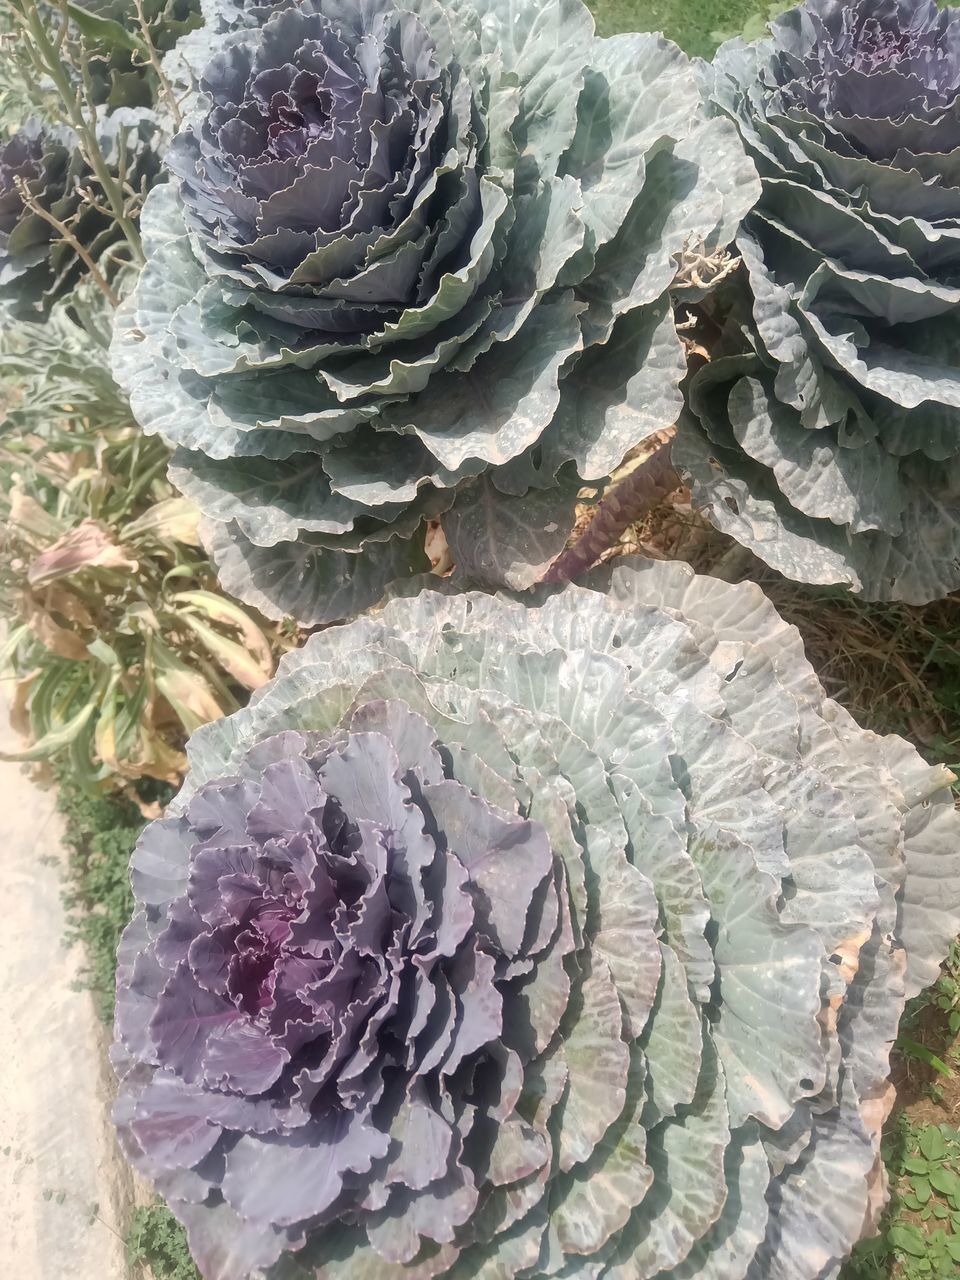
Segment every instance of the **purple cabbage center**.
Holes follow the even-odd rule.
[[[813,0],[773,25],[777,55],[772,92],[788,114],[813,115],[830,126],[858,151],[882,159],[894,156],[899,144],[892,132],[888,141],[883,127],[910,119],[937,125],[953,108],[960,90],[960,24],[956,9],[940,10],[932,0],[868,0],[842,5],[835,0]],[[864,129],[863,120],[879,122],[881,128]],[[934,140],[930,149],[941,149]]]

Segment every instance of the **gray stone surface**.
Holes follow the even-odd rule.
[[[81,964],[80,951],[63,946],[64,914],[60,898],[64,857],[54,794],[29,781],[19,764],[0,762],[0,856],[3,865],[4,905],[0,942],[0,1227],[0,1276],[25,1280],[127,1280],[122,1236],[133,1190],[109,1125],[111,1082],[105,1055],[105,1036],[88,993],[71,989]],[[7,682],[0,683],[0,750],[16,750],[20,745],[8,726]]]

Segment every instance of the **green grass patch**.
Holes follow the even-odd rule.
[[[771,5],[770,0],[591,0],[589,5],[596,18],[599,33],[604,36],[626,31],[660,31],[677,43],[690,55],[711,58],[719,43],[739,33],[749,24],[751,34],[760,34],[767,14],[787,8],[787,4]]]
[[[892,1199],[883,1234],[860,1244],[844,1273],[844,1280],[886,1280],[893,1275],[898,1280],[955,1280],[960,1272],[960,1132],[952,1125],[944,1123],[915,1124],[901,1114],[885,1142],[884,1155],[892,1183]]]
[[[129,858],[144,825],[144,817],[135,801],[117,793],[97,797],[82,789],[65,765],[56,771],[58,794],[57,806],[64,819],[64,841],[69,855],[68,882],[63,897],[68,914],[68,941],[82,945],[85,963],[78,985],[91,991],[99,1016],[108,1024],[113,1019],[116,955],[120,935],[131,917],[133,901],[128,879]],[[149,1273],[155,1280],[201,1280],[191,1258],[184,1231],[163,1203],[135,1209],[126,1234],[127,1261],[133,1275]],[[143,787],[142,801],[166,803],[173,789],[148,782]]]
[[[878,1236],[859,1244],[841,1280],[955,1280],[960,1273],[960,1134],[955,1123],[960,1098],[960,946],[954,942],[937,983],[910,1003],[902,1020],[894,1060],[900,1107],[886,1133],[882,1150],[891,1184],[891,1199]]]
[[[93,796],[80,786],[66,764],[55,771],[58,793],[57,806],[64,819],[64,841],[69,854],[68,881],[63,895],[68,917],[68,941],[83,945],[84,968],[78,985],[91,991],[100,1017],[109,1024],[113,1016],[116,952],[121,932],[132,915],[133,900],[128,880],[129,859],[145,821],[136,803],[120,794]],[[165,801],[171,792],[168,787],[149,797]]]

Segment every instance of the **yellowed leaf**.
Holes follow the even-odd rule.
[[[74,632],[59,625],[50,614],[32,594],[25,592],[21,599],[20,612],[31,631],[46,649],[58,656],[77,661],[88,661],[90,656],[83,639]]]
[[[27,579],[32,586],[44,584],[70,575],[82,569],[98,568],[138,570],[138,562],[130,557],[115,541],[106,526],[94,519],[84,519],[76,527],[65,534],[32,561],[28,568]]]
[[[199,509],[185,497],[173,497],[156,503],[121,531],[124,542],[132,543],[146,537],[162,540],[172,540],[192,546],[201,546],[197,529],[200,517]]]
[[[152,660],[153,684],[158,692],[170,706],[188,734],[200,726],[223,716],[223,710],[210,684],[202,675],[186,666],[171,650],[155,639],[150,646],[150,656]]]
[[[187,763],[186,754],[172,747],[157,733],[144,730],[141,736],[142,752],[133,763],[137,769],[137,776],[144,776],[177,785],[181,782],[186,771]],[[159,815],[159,805],[155,815],[148,811],[149,806],[141,806],[141,810],[148,819]]]
[[[42,594],[42,602],[47,611],[51,613],[58,613],[71,622],[87,628],[95,628],[95,620],[81,599],[73,592],[59,585],[53,585]]]
[[[431,563],[431,573],[437,576],[448,576],[453,570],[453,561],[443,529],[439,520],[430,520],[427,525],[424,548],[426,554]]]
[[[113,680],[102,700],[94,732],[94,744],[97,755],[102,763],[106,765],[114,772],[122,772],[116,753],[116,735],[117,681]]]
[[[269,673],[264,671],[251,654],[234,641],[228,639],[191,614],[184,614],[181,621],[193,631],[209,654],[221,668],[247,689],[252,690],[262,687],[269,680]]]
[[[159,819],[163,813],[163,809],[159,802],[155,801],[148,802],[143,800],[138,794],[135,788],[128,786],[122,788],[122,795],[138,808],[144,819],[149,822]],[[175,782],[179,781],[179,775],[170,779],[163,779]]]
[[[275,659],[269,640],[263,631],[243,608],[215,592],[200,590],[177,592],[171,598],[175,603],[186,606],[189,611],[204,613],[212,622],[232,628],[238,633],[249,656],[253,659],[263,676],[259,683],[252,684],[236,675],[247,688],[256,688],[272,675],[275,668]],[[185,620],[189,621],[190,612],[184,614]]]
[[[15,682],[14,693],[9,712],[9,722],[14,732],[25,738],[31,738],[31,725],[28,706],[32,685],[40,674],[40,669],[36,669],[17,678]]]
[[[19,485],[15,485],[9,494],[10,510],[8,519],[10,526],[23,534],[37,546],[47,546],[63,534],[63,524],[51,515],[31,496],[23,492]]]

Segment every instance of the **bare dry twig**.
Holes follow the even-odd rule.
[[[42,207],[29,191],[26,182],[17,175],[14,180],[18,192],[25,207],[55,229],[58,234],[70,247],[84,264],[95,284],[115,308],[119,303],[119,299],[86,249],[66,224],[52,213]]]
[[[183,117],[178,100],[162,68],[144,11],[142,0],[135,0],[136,14],[142,40],[147,51],[149,63],[157,77],[160,91],[166,101],[177,130],[183,122]]]

